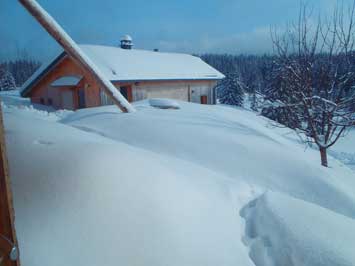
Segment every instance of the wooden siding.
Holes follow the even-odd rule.
[[[133,101],[137,101],[149,98],[169,98],[179,100],[192,102],[199,103],[201,102],[201,96],[207,96],[207,104],[215,104],[214,94],[213,90],[216,84],[216,81],[206,80],[207,81],[195,80],[190,81],[178,80],[172,81],[153,81],[135,82],[133,85],[133,92],[132,90]],[[117,83],[116,81],[115,85],[116,87],[123,86],[127,85],[127,83]]]
[[[76,90],[80,88],[84,88],[85,99],[86,107],[94,107],[100,105],[100,94],[99,87],[90,75],[81,70],[72,60],[67,57],[65,57],[55,68],[46,75],[35,85],[30,94],[31,101],[34,103],[41,103],[41,98],[44,99],[45,104],[48,104],[48,100],[51,99],[53,103],[53,107],[58,109],[62,107],[61,91],[69,90],[73,90],[75,108],[78,108],[77,104],[78,104],[77,94]],[[83,78],[79,84],[75,87],[63,86],[59,87],[55,87],[51,86],[52,82],[64,76],[69,76],[74,75],[83,76]]]

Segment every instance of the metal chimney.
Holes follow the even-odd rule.
[[[128,49],[128,50],[132,49],[133,45],[132,37],[129,35],[125,35],[121,38],[120,43],[120,47],[123,49]]]

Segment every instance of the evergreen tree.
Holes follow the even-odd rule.
[[[244,87],[244,85],[237,76],[236,74],[228,74],[225,79],[222,80],[219,84],[217,88],[217,95],[220,102],[220,103],[230,105],[242,106],[244,98],[245,85]]]
[[[16,89],[16,84],[15,80],[13,76],[9,71],[4,68],[0,68],[0,90],[3,91],[13,90]]]

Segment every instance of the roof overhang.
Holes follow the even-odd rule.
[[[27,97],[34,86],[38,84],[45,76],[49,71],[50,71],[57,65],[66,57],[66,53],[64,52],[63,52],[58,56],[49,64],[43,69],[38,70],[40,71],[39,73],[35,72],[31,78],[26,82],[25,83],[22,88],[20,94],[23,97]]]
[[[199,78],[177,78],[171,79],[173,78],[161,79],[163,78],[157,79],[131,79],[127,80],[123,79],[111,80],[111,82],[116,83],[124,83],[143,82],[162,82],[167,81],[165,82],[174,81],[218,81],[223,79],[225,77],[214,77],[216,78],[207,77],[205,78],[203,77]]]

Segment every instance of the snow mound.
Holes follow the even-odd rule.
[[[242,207],[247,199],[250,186],[220,177],[212,171],[189,162],[139,149],[103,136],[81,130],[41,117],[29,110],[6,109],[7,140],[16,214],[16,226],[23,265],[33,266],[38,265],[118,265],[164,265],[179,266],[183,265],[206,266],[224,265],[233,266],[237,263],[248,266],[253,265],[243,244],[235,237],[243,234],[241,221],[237,219],[236,205]],[[234,186],[245,191],[245,196],[233,204],[230,203],[230,192]]]
[[[153,98],[155,99],[149,99],[149,104],[153,107],[159,108],[162,109],[180,109],[180,106],[175,100],[167,99]]]
[[[250,254],[256,266],[268,265],[279,266],[294,266],[298,265],[311,266],[317,265],[328,266],[354,265],[355,259],[354,247],[355,243],[355,222],[354,220],[313,204],[278,193],[272,192],[268,192],[256,200],[255,200],[242,210],[241,214],[246,220],[246,232],[245,243],[250,246],[251,250]]]
[[[6,133],[16,217],[16,224],[22,264],[28,266],[43,265],[103,265],[118,265],[221,266],[246,265],[351,265],[355,259],[349,249],[355,245],[355,230],[353,222],[355,217],[355,172],[330,156],[331,168],[320,167],[318,152],[298,144],[286,129],[270,128],[268,120],[244,109],[176,102],[180,107],[180,111],[168,111],[152,107],[148,101],[135,103],[136,113],[123,113],[115,106],[92,108],[71,112],[38,110],[15,95],[3,94]]]
[[[136,114],[123,115],[113,106],[85,109],[73,113],[64,118],[61,122],[79,129],[136,147],[156,153],[181,159],[197,164],[234,180],[239,180],[268,189],[275,190],[306,200],[355,218],[355,178],[353,172],[330,158],[332,169],[326,169],[319,164],[319,152],[312,150],[304,151],[304,146],[287,139],[283,136],[284,130],[279,130],[275,128],[267,128],[268,120],[253,113],[244,110],[221,106],[201,105],[182,102],[178,102],[181,108],[178,112],[172,112],[150,107],[149,102],[136,103]],[[341,176],[341,180],[334,177]]]

